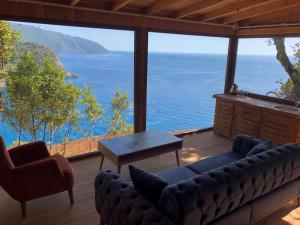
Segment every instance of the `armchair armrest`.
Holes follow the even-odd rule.
[[[108,171],[102,172],[97,175],[94,186],[95,188],[95,198],[96,208],[102,219],[106,224],[114,225],[123,224],[134,225],[138,224],[153,225],[157,224],[162,225],[173,225],[173,223],[161,212],[151,203],[146,199],[137,191],[132,187],[130,183],[122,179],[119,174]]]
[[[50,156],[46,145],[44,142],[38,141],[40,142],[35,142],[26,144],[13,148],[9,150],[9,154],[11,158],[12,161],[16,167],[33,162]]]
[[[59,166],[57,161],[53,158],[48,157],[44,159],[33,162],[19,166],[12,170],[11,169],[11,174],[14,176],[18,176],[19,178],[17,179],[23,179],[28,180],[28,179],[36,181],[46,180],[44,179],[47,178],[47,180],[54,179],[59,179],[63,178],[63,173]]]

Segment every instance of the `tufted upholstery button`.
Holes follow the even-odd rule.
[[[200,198],[197,202],[197,206],[200,208],[203,207],[203,200],[201,199]]]
[[[263,176],[263,178],[266,179],[266,173],[264,171]]]
[[[229,188],[227,190],[227,195],[231,196],[230,195],[232,194],[232,190],[233,189]]]
[[[217,207],[215,211],[215,215],[216,217],[219,213],[221,209],[219,206],[218,209]]]
[[[106,192],[107,196],[109,193],[110,195],[111,189],[108,189]]]
[[[150,210],[148,209],[152,209],[150,207],[146,205],[147,206],[143,206],[142,209],[145,211]]]
[[[231,201],[228,206],[228,211],[232,209],[234,202]]]
[[[115,204],[121,203],[120,202],[120,197],[117,197],[115,200]]]
[[[216,201],[218,200],[219,196],[217,193],[213,195],[213,200]]]
[[[243,189],[244,187],[244,182],[240,183],[240,189]]]
[[[131,214],[131,208],[128,208],[126,211],[127,216],[128,215]]]
[[[121,187],[123,189],[127,188],[127,185],[126,184],[122,184]]]
[[[135,199],[139,196],[137,194],[133,194],[129,197],[132,199]]]

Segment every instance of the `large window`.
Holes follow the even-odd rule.
[[[40,140],[47,142],[52,154],[58,152],[67,156],[80,154],[96,150],[98,139],[113,137],[133,132],[133,72],[134,64],[133,56],[134,32],[128,31],[48,25],[44,24],[15,23],[0,21],[0,26],[10,27],[7,31],[15,35],[15,40],[8,44],[12,45],[11,56],[5,63],[4,69],[0,70],[1,73],[5,73],[1,80],[1,101],[2,105],[1,118],[1,134],[4,138],[7,145],[11,147],[24,143]]]
[[[286,71],[283,65],[291,64],[297,71],[300,79],[299,60],[300,53],[299,48],[300,38],[285,38],[275,39],[276,43],[272,38],[250,38],[248,39],[240,39],[239,44],[237,62],[235,82],[241,90],[248,92],[258,93],[258,94],[274,96],[282,98],[291,98],[291,92],[299,95],[293,86],[293,82],[290,76]],[[277,49],[282,49],[285,51],[280,51],[279,54],[284,57],[276,58],[278,52]],[[285,44],[285,48],[281,48],[283,43]],[[287,58],[282,54],[287,54]]]
[[[185,35],[166,34],[158,33],[149,33],[148,79],[147,127],[147,130],[153,130],[157,129],[169,131],[196,129],[211,127],[213,124],[213,120],[215,103],[214,94],[222,93],[224,89],[224,79],[225,75],[228,45],[228,39],[224,38],[205,37]]]

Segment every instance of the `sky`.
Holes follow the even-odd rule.
[[[209,37],[205,36],[181,35],[177,34],[155,33],[151,32],[149,35],[149,52],[160,52],[183,53],[200,53],[223,54],[227,54],[228,44],[228,38]],[[55,25],[41,24],[27,23],[21,23],[23,24],[35,26],[44,29],[58,32],[87,39],[98,43],[111,51],[133,51],[134,45],[134,33],[131,31],[94,28],[89,28]],[[254,39],[240,39],[239,44],[238,54],[249,55],[276,55],[276,50],[274,46],[268,46],[266,43],[268,39],[264,38],[256,38]],[[300,42],[300,38],[287,38],[286,41],[287,52],[289,55],[293,55],[293,51],[292,47],[295,43]]]

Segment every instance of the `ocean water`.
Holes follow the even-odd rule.
[[[149,53],[148,66],[147,115],[147,130],[161,130],[170,131],[199,128],[205,128],[213,125],[213,121],[215,102],[213,95],[223,92],[227,55],[201,54]],[[67,80],[82,88],[84,84],[90,85],[99,102],[109,111],[109,103],[117,90],[127,91],[129,93],[131,105],[128,113],[129,117],[128,122],[133,124],[133,74],[134,60],[133,53],[129,52],[112,52],[108,54],[98,55],[59,55],[59,59],[67,70],[72,73],[78,74],[79,78],[69,79]],[[237,61],[236,82],[242,90],[264,94],[269,91],[278,88],[276,81],[287,79],[287,75],[274,56],[258,56],[240,55]],[[17,134],[2,120],[0,126],[2,136],[4,137],[8,145],[17,139]],[[98,123],[95,130],[95,135],[104,134],[107,129],[107,123]],[[83,137],[83,133],[77,133],[72,136],[72,139]],[[90,125],[85,121],[81,121],[81,126],[86,128]]]

